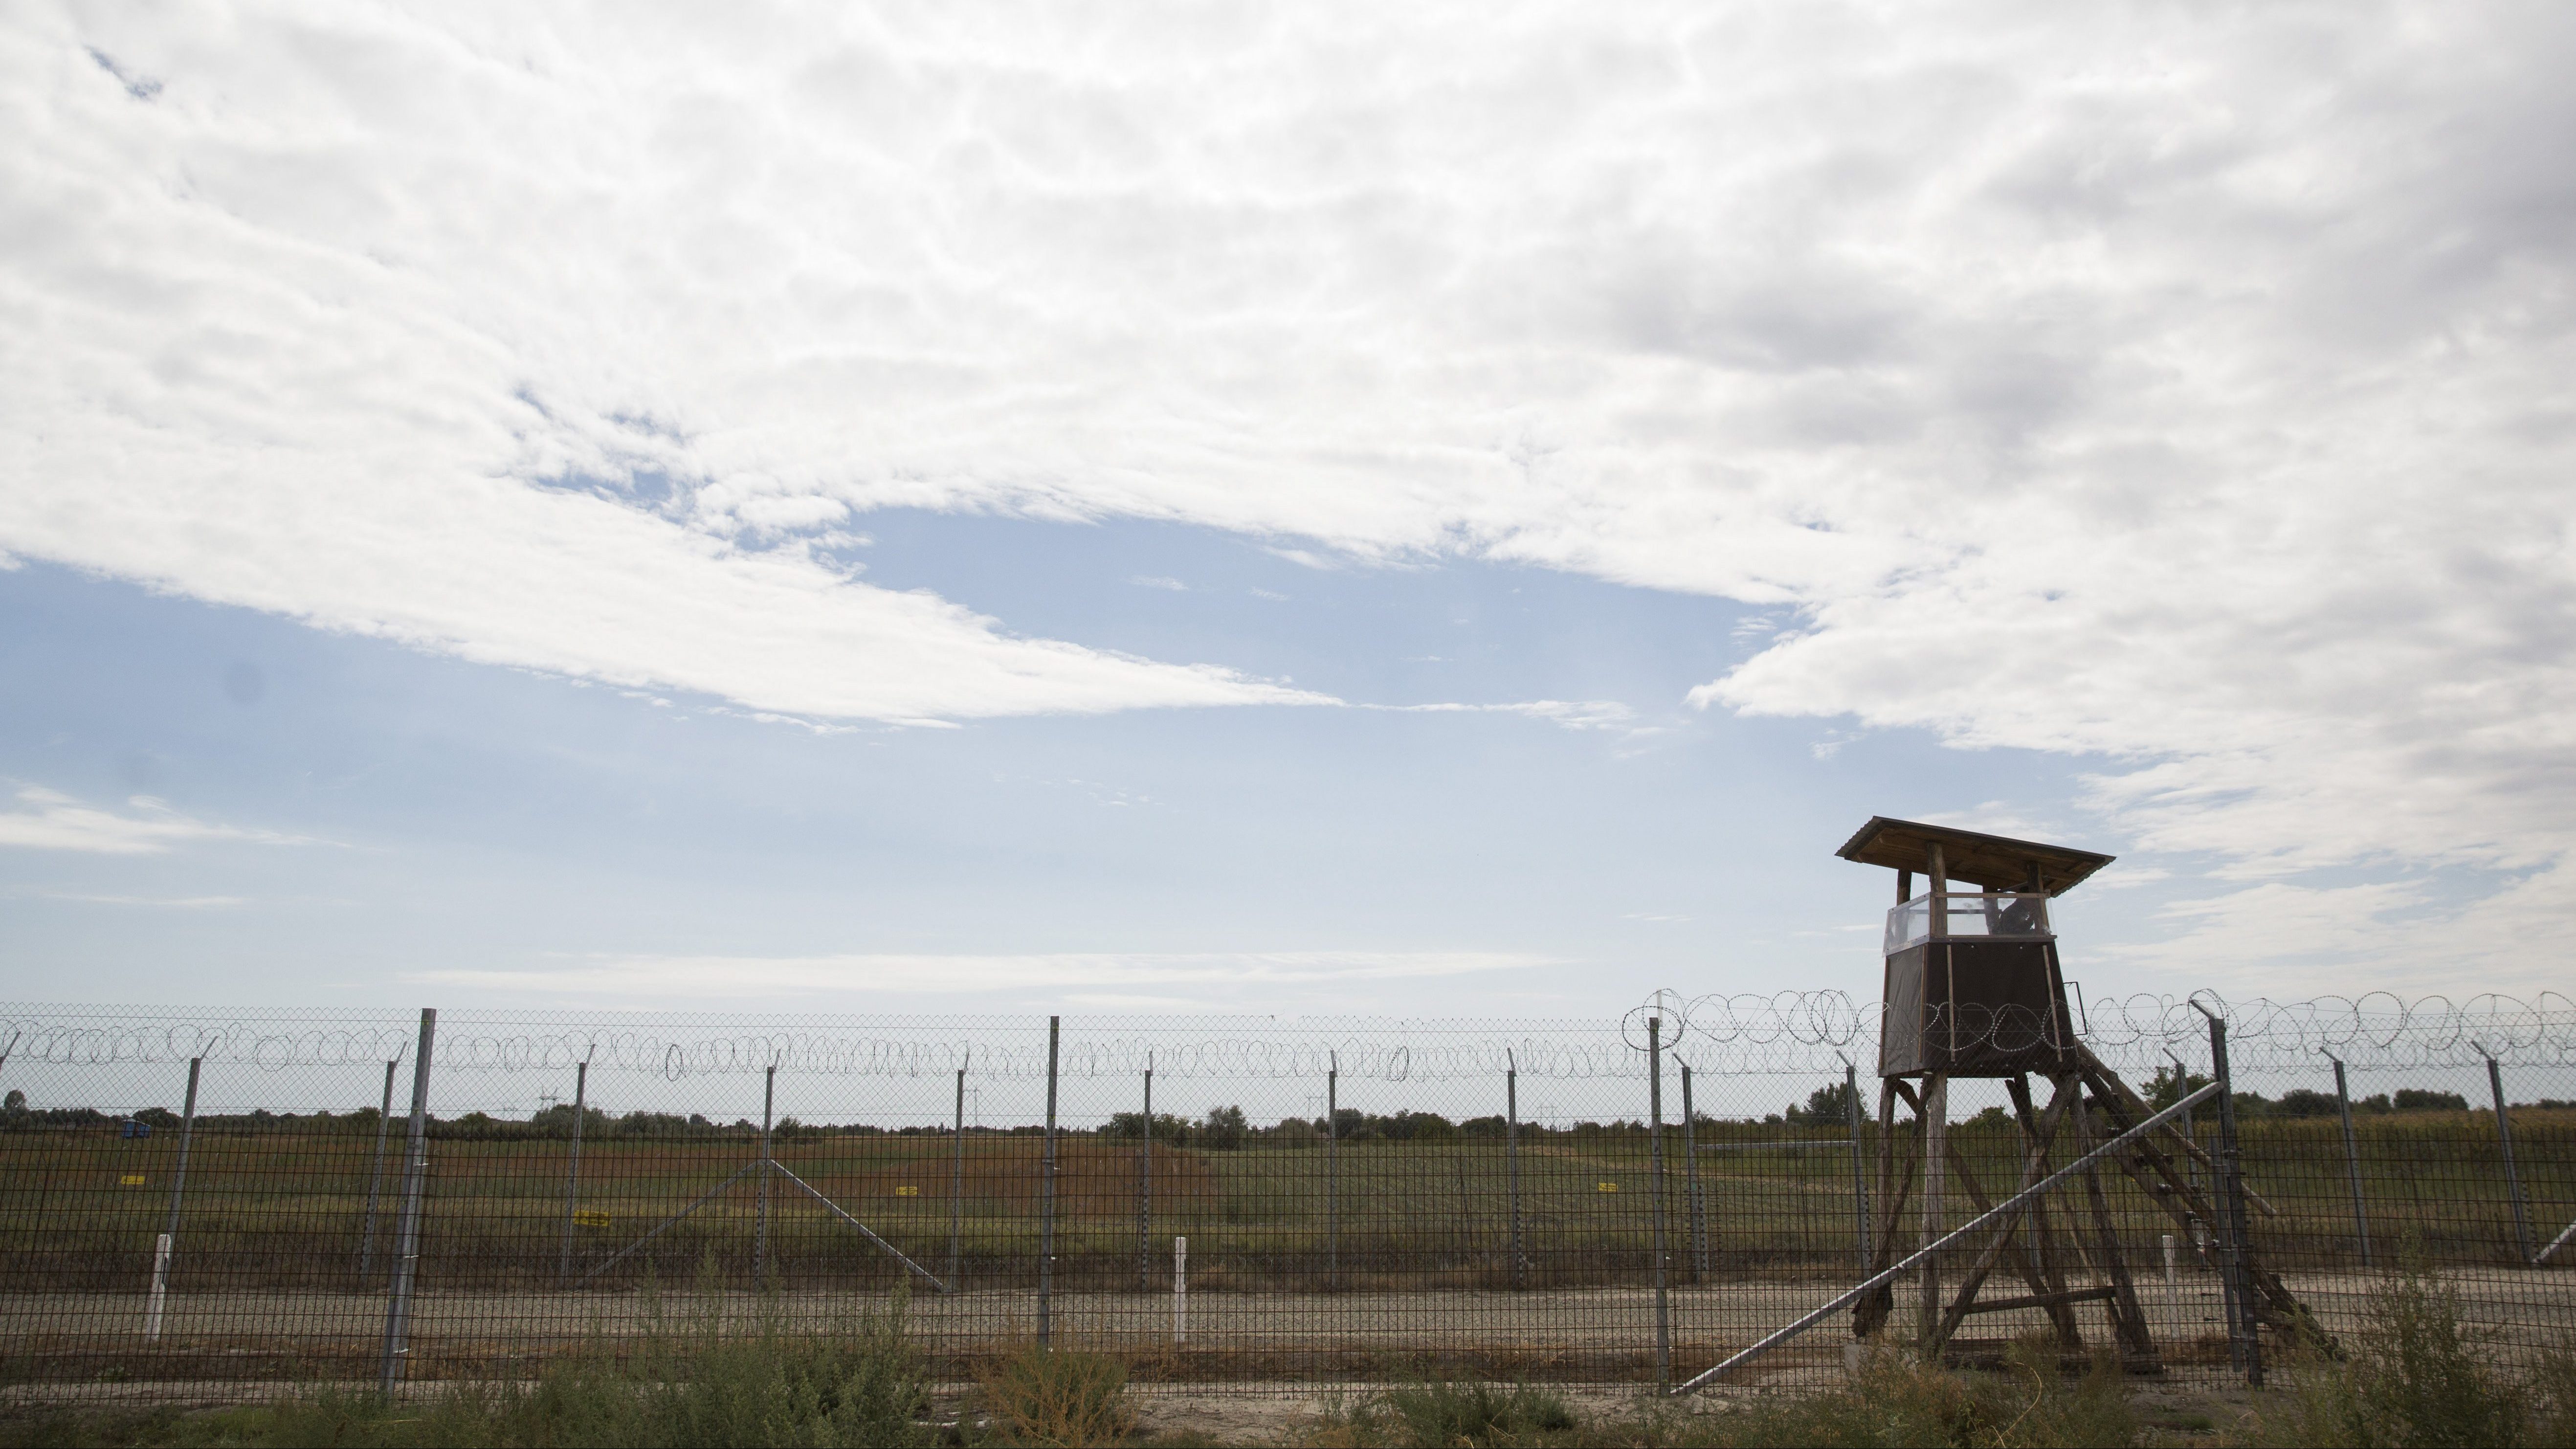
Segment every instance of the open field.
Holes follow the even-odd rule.
[[[1198,1287],[1540,1287],[1643,1282],[1651,1261],[1652,1177],[1643,1132],[1532,1133],[1519,1152],[1517,1197],[1500,1142],[1251,1145],[1234,1152],[1156,1146],[1147,1226],[1138,1145],[1085,1133],[1060,1139],[1055,1211],[1058,1283],[1070,1288],[1137,1284],[1142,1226],[1145,1280],[1166,1274],[1172,1236],[1189,1237]],[[567,1200],[568,1143],[432,1139],[420,1281],[438,1288],[555,1287],[591,1272],[755,1159],[755,1140],[716,1135],[680,1141],[614,1139],[584,1143],[578,1190]],[[209,1130],[194,1141],[172,1284],[177,1288],[352,1288],[381,1282],[393,1223],[394,1172],[387,1167],[368,1248],[373,1137],[351,1132]],[[1033,1286],[1040,1223],[1038,1139],[993,1134],[946,1137],[841,1136],[780,1142],[777,1160],[943,1282],[953,1247],[967,1289]],[[176,1142],[91,1132],[0,1132],[0,1289],[119,1291],[143,1282],[168,1211]],[[1701,1152],[1696,1220],[1677,1130],[1667,1130],[1666,1208],[1677,1281],[1852,1262],[1857,1237],[1845,1150]],[[2513,1209],[2488,1116],[2431,1112],[2362,1123],[2359,1146],[2372,1235],[2385,1245],[2410,1242],[2437,1263],[2517,1262]],[[693,1281],[706,1264],[744,1274],[765,1218],[766,1262],[787,1286],[883,1286],[899,1268],[795,1188],[744,1179],[600,1274],[604,1286]],[[2256,1214],[2257,1241],[2281,1268],[2333,1267],[2358,1260],[2342,1141],[2331,1118],[2246,1124],[2247,1181],[2273,1211]],[[2544,1242],[2576,1215],[2576,1111],[2517,1112],[2517,1148],[2532,1231]],[[2008,1132],[1962,1124],[1953,1135],[1985,1182],[2013,1174]],[[2115,1212],[2149,1246],[2173,1224],[2116,1172],[2107,1181]],[[1737,1124],[1708,1124],[1705,1137],[1740,1145],[1757,1138]],[[1522,1260],[1516,1278],[1510,1249],[1516,1215]]]

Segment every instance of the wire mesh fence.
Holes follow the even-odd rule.
[[[1833,994],[1659,1001],[1619,1021],[1452,1022],[1245,1018],[695,1018],[450,1012],[436,1017],[44,1007],[0,1008],[0,1379],[22,1383],[490,1378],[531,1374],[552,1355],[632,1343],[689,1314],[833,1334],[902,1293],[912,1333],[948,1374],[1037,1340],[1117,1353],[1141,1382],[1267,1383],[1457,1372],[1581,1380],[1688,1381],[2032,1181],[2030,1120],[2064,1120],[2052,1168],[2108,1142],[2099,1164],[2014,1210],[2022,1238],[1968,1235],[1941,1256],[1953,1288],[1983,1263],[1992,1281],[1944,1337],[1966,1358],[2025,1333],[2054,1333],[2072,1350],[2120,1346],[2125,1305],[2165,1375],[2241,1374],[2252,1348],[2352,1333],[2376,1274],[2403,1263],[2436,1272],[2459,1293],[2485,1352],[2526,1360],[2576,1329],[2576,1019],[2568,1001],[2211,1003],[2230,1022],[2230,1087],[2175,1118],[2180,1135],[2119,1137],[2214,1074],[2203,1016],[2180,1002],[2094,1003],[2084,1036],[2106,1079],[2019,1101],[2007,1081],[1951,1081],[1938,1215],[1891,1203],[1910,1120],[1876,1112],[1877,1013]],[[1728,1380],[1787,1385],[1840,1377],[1856,1318],[1841,1312]],[[1900,1275],[1873,1310],[1882,1335],[1912,1335],[1929,1282]],[[2224,1222],[2230,1162],[2241,1172],[2244,1226]],[[2053,1264],[2031,1223],[2064,1224]],[[2234,1109],[2233,1158],[2213,1103]]]

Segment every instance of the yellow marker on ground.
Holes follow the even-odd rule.
[[[895,1189],[896,1196],[913,1197],[918,1197],[921,1189],[916,1185],[898,1185]]]
[[[611,1226],[611,1214],[603,1210],[577,1209],[573,1215],[576,1225],[587,1227],[604,1228]]]
[[[143,1186],[147,1182],[144,1174],[124,1174],[121,1179],[122,1185],[129,1186]]]
[[[1620,1190],[1618,1183],[1607,1181],[1597,1182],[1597,1191],[1605,1193],[1614,1193]]]

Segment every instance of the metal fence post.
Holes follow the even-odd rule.
[[[1867,1190],[1864,1169],[1863,1118],[1857,1086],[1856,1065],[1846,1058],[1846,1106],[1851,1145],[1849,1156],[1854,1196],[1854,1217],[1856,1240],[1856,1260],[1861,1271],[1867,1272],[1873,1260]]]
[[[1704,1205],[1697,1163],[1695,1137],[1695,1107],[1693,1095],[1693,1070],[1686,1061],[1679,1065],[1683,1110],[1682,1139],[1684,1158],[1692,1282],[1698,1284],[1706,1277],[1707,1269]]]
[[[1920,1222],[1921,1242],[1928,1247],[1940,1241],[1947,1229],[1944,1216],[1947,1148],[1948,1076],[1928,1072],[1921,1095],[1922,1148]],[[1938,1350],[1937,1331],[1941,1316],[1941,1252],[1925,1251],[1919,1270],[1918,1343],[1927,1354]],[[1935,894],[1936,912],[1941,897]]]
[[[2521,1260],[2527,1267],[2535,1263],[2535,1249],[2523,1187],[2520,1180],[2515,1156],[2510,1117],[2501,1083],[2499,1062],[2480,1046],[2480,1055],[2485,1056],[2497,1122],[2499,1144],[2511,1198],[2517,1244]]]
[[[959,1277],[962,1245],[962,1198],[965,1143],[964,1121],[966,1066],[962,1063],[956,1074],[954,1145],[951,1199],[951,1238],[944,1282],[951,1293],[961,1292]]]
[[[756,1204],[753,1284],[756,1291],[768,1281],[767,1243],[772,1149],[771,1140],[774,1106],[775,1064],[765,1070],[764,1109],[758,1144],[759,1170],[756,1181]]]
[[[390,1110],[398,1061],[387,1060],[385,1067],[377,1137],[365,1203],[363,1230],[358,1262],[359,1287],[363,1289],[371,1275],[379,1210],[379,1203],[390,1124]]]
[[[1058,1106],[1060,1017],[1050,1015],[1045,1128],[1041,1177],[1041,1231],[1037,1317],[1037,1343],[1042,1352],[1050,1346],[1057,1162],[1056,1157],[1056,1133]]]
[[[1509,1228],[1510,1274],[1513,1288],[1526,1288],[1526,1258],[1524,1250],[1517,1140],[1516,1059],[1511,1050],[1507,1048],[1506,1096],[1506,1151],[1509,1206]]]
[[[2320,1048],[2332,1064],[2343,1140],[2346,1150],[2349,1187],[2361,1266],[2366,1270],[2372,1269],[2373,1262],[2356,1134],[2351,1112],[2345,1064],[2338,1058]]]
[[[1154,1121],[1152,1104],[1153,1058],[1150,1051],[1143,1077],[1142,1141],[1139,1162],[1137,1263],[1139,1291],[1149,1291],[1151,1262],[1150,1243],[1152,1216],[1152,1154]]]
[[[2261,1387],[2264,1379],[2257,1312],[2244,1262],[2251,1235],[2243,1188],[2241,1158],[2223,1018],[2194,1002],[2208,1020],[2219,1117],[2219,1169],[2222,1271],[2226,1293],[2231,1360],[2245,1372],[2250,1386]]]
[[[586,1082],[588,1061],[577,1063],[576,1091],[568,1156],[566,1198],[562,1231],[559,1277],[568,1281],[572,1264],[577,1210],[579,1170],[583,1124],[586,1111]]]
[[[1666,1221],[1666,1178],[1662,1146],[1660,1017],[1647,1018],[1650,1101],[1649,1134],[1651,1193],[1652,1280],[1654,1292],[1657,1385],[1659,1393],[1670,1391],[1670,1325],[1667,1280]]]
[[[169,1274],[183,1207],[185,1180],[193,1134],[193,1123],[203,1058],[191,1058],[183,1108],[183,1118],[171,1188],[171,1196],[164,1230],[156,1243],[147,1306],[145,1336],[148,1342],[159,1340]]]
[[[425,1007],[422,1011],[416,1050],[411,1114],[397,1223],[395,1253],[380,1374],[380,1394],[388,1398],[405,1375],[408,1337],[417,1269],[422,1195],[427,1168],[426,1109],[433,1054],[437,1010]]]
[[[1340,1283],[1338,1245],[1338,1118],[1337,1095],[1338,1067],[1337,1052],[1329,1052],[1328,1058],[1327,1129],[1327,1288],[1336,1290]]]

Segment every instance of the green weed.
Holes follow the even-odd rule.
[[[2363,1449],[2431,1449],[2431,1445],[2544,1446],[2576,1444],[2576,1360],[2564,1351],[2548,1353],[2529,1374],[2516,1376],[2480,1354],[2475,1332],[2462,1323],[2462,1305],[2457,1292],[2412,1255],[2373,1286],[2350,1360],[2339,1364],[2312,1357],[2288,1365],[2293,1386],[2285,1401],[2251,1417],[2252,1442],[2268,1445],[2334,1444]]]
[[[535,1383],[465,1383],[423,1388],[389,1403],[363,1389],[322,1385],[258,1407],[203,1413],[51,1415],[29,1417],[0,1428],[0,1446],[38,1445],[387,1446],[762,1446],[790,1449],[928,1444],[923,1367],[904,1330],[905,1299],[900,1291],[884,1313],[859,1315],[828,1335],[790,1334],[764,1305],[748,1323],[729,1313],[720,1294],[708,1290],[676,1325],[658,1316],[635,1351],[621,1358],[604,1344],[550,1365]]]
[[[1109,1356],[1077,1350],[1047,1350],[1031,1344],[978,1375],[984,1401],[996,1427],[1011,1443],[1036,1446],[1098,1446],[1119,1443],[1133,1427],[1135,1416],[1126,1399],[1126,1367]]]
[[[1523,1383],[1504,1385],[1475,1380],[1435,1380],[1386,1389],[1379,1401],[1404,1428],[1412,1444],[1433,1449],[1464,1445],[1477,1449],[1520,1442],[1532,1434],[1573,1429],[1576,1419],[1563,1397],[1551,1390]]]
[[[1640,1441],[1685,1446],[1954,1446],[1958,1449],[2020,1449],[2024,1446],[2126,1445],[2135,1442],[2139,1427],[2119,1371],[2106,1356],[2072,1384],[2058,1369],[2054,1343],[2032,1339],[2011,1347],[2003,1373],[1959,1373],[1926,1363],[1906,1352],[1891,1349],[1871,1356],[1854,1382],[1839,1390],[1813,1395],[1766,1398],[1725,1413],[1665,1419]]]

